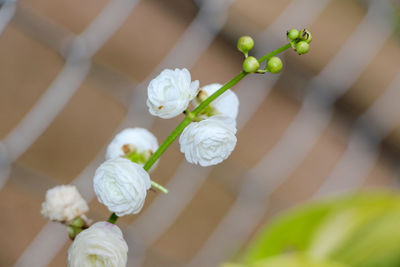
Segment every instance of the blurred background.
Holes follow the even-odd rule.
[[[41,0],[2,0],[0,8],[0,163],[0,266],[65,266],[67,250],[70,244],[64,226],[45,221],[39,214],[46,190],[58,184],[74,183],[90,205],[89,217],[95,220],[105,220],[109,215],[107,209],[95,200],[92,185],[93,172],[104,159],[104,148],[117,132],[126,127],[147,127],[156,135],[160,143],[182,118],[163,120],[150,116],[145,105],[147,84],[164,68],[189,68],[194,80],[199,80],[201,85],[227,82],[240,71],[243,57],[236,49],[236,40],[243,35],[250,35],[256,40],[253,55],[260,56],[286,43],[286,29],[309,27],[313,36],[310,53],[300,56],[290,49],[283,54],[284,70],[278,75],[250,75],[234,88],[241,101],[238,123],[238,143],[231,157],[220,165],[204,168],[188,164],[183,158],[176,143],[165,153],[151,178],[170,189],[169,195],[151,192],[140,215],[124,217],[118,222],[129,245],[128,266],[215,266],[229,259],[244,247],[264,224],[281,211],[310,200],[338,193],[376,188],[397,188],[399,176],[400,144],[400,86],[399,1],[379,0],[367,1],[345,0],[169,0],[73,0],[63,1]]]

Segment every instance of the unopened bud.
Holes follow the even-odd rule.
[[[309,50],[309,44],[305,41],[301,41],[296,44],[296,50],[299,55],[304,54],[306,54]]]
[[[269,59],[267,63],[267,70],[272,73],[278,73],[282,70],[283,64],[280,58],[276,57],[273,57]]]
[[[296,29],[289,29],[291,30],[287,31],[287,38],[290,40],[288,41],[292,41],[298,38],[299,36],[299,31]]]
[[[308,43],[310,43],[312,41],[312,37],[311,33],[308,29],[304,29],[300,31],[299,36],[300,39],[306,41]]]
[[[250,56],[246,58],[243,63],[243,69],[245,72],[252,73],[256,72],[259,68],[259,63],[257,59],[254,57]]]
[[[86,224],[85,220],[80,217],[78,217],[74,219],[70,224],[70,226],[72,226],[76,227],[81,228],[85,226],[86,226]]]
[[[237,45],[237,49],[246,55],[247,55],[249,51],[253,49],[254,45],[254,40],[249,36],[243,36],[239,38]]]

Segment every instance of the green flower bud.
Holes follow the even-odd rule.
[[[296,44],[296,50],[299,55],[304,54],[306,54],[309,50],[309,44],[305,41],[301,41]]]
[[[288,40],[292,41],[293,40],[297,39],[299,36],[299,31],[296,29],[289,29],[291,30],[287,31],[287,36]]]
[[[256,72],[259,68],[259,63],[257,59],[254,57],[250,56],[246,58],[243,63],[243,69],[245,72],[252,73]]]
[[[308,43],[310,43],[312,41],[312,37],[311,33],[308,29],[304,29],[300,31],[299,36],[300,39],[306,41]]]
[[[281,70],[283,66],[283,64],[280,58],[276,57],[273,57],[269,59],[267,63],[267,70],[272,73],[279,73]]]
[[[86,224],[85,220],[84,220],[80,217],[78,217],[74,219],[70,224],[70,226],[72,226],[80,228],[84,227]]]
[[[237,45],[237,49],[246,55],[247,55],[249,51],[253,49],[254,45],[254,40],[249,36],[243,36],[239,38]]]

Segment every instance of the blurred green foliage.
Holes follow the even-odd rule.
[[[398,36],[400,35],[400,1],[396,0],[393,0],[392,2],[394,14],[395,16],[395,30]]]
[[[245,251],[241,262],[237,264],[225,264],[224,267],[241,267],[245,266],[258,267],[369,267],[400,267],[400,195],[393,192],[375,192],[373,193],[360,193],[307,204],[286,212],[275,219],[263,229]]]

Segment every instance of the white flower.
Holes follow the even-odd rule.
[[[188,106],[190,102],[197,94],[199,83],[198,81],[192,82],[190,72],[185,68],[183,69],[174,69],[176,70],[167,69],[151,81],[148,87],[148,94],[147,105],[151,114],[165,119],[172,118],[182,113]]]
[[[42,203],[42,207],[41,214],[46,218],[55,221],[63,222],[67,222],[73,220],[74,218],[79,217],[89,210],[88,206],[86,202],[82,197],[74,185],[60,185],[48,190],[46,193],[46,200]]]
[[[219,114],[226,115],[236,119],[238,114],[239,106],[239,100],[236,94],[231,90],[229,89],[216,99],[210,104],[214,111],[215,111]],[[203,100],[211,95],[223,86],[217,83],[213,83],[215,84],[210,84],[205,86],[200,89],[199,95],[201,100]],[[200,102],[197,96],[193,102],[194,106],[197,107],[200,103]]]
[[[185,128],[181,135],[179,140],[181,152],[185,154],[186,160],[191,163],[199,164],[202,166],[216,165],[226,159],[232,152],[236,144],[236,135],[235,137],[236,129],[235,120],[228,116],[222,115],[216,115],[199,122],[192,122]]]
[[[130,150],[135,149],[139,153],[150,151],[153,153],[157,150],[158,146],[158,142],[155,136],[150,132],[146,129],[142,128],[127,128],[118,133],[107,147],[106,157],[107,161],[109,159],[121,157],[133,151]]]
[[[115,212],[119,216],[139,213],[143,206],[146,196],[147,190],[150,188],[151,184],[150,178],[147,172],[139,165],[125,158],[115,158],[107,161],[100,165],[96,171],[93,183],[95,192],[99,202],[104,204],[111,212]]]
[[[124,267],[127,263],[127,257],[128,247],[118,226],[104,221],[93,224],[90,228],[85,230],[78,234],[68,251],[68,266],[71,267]]]

